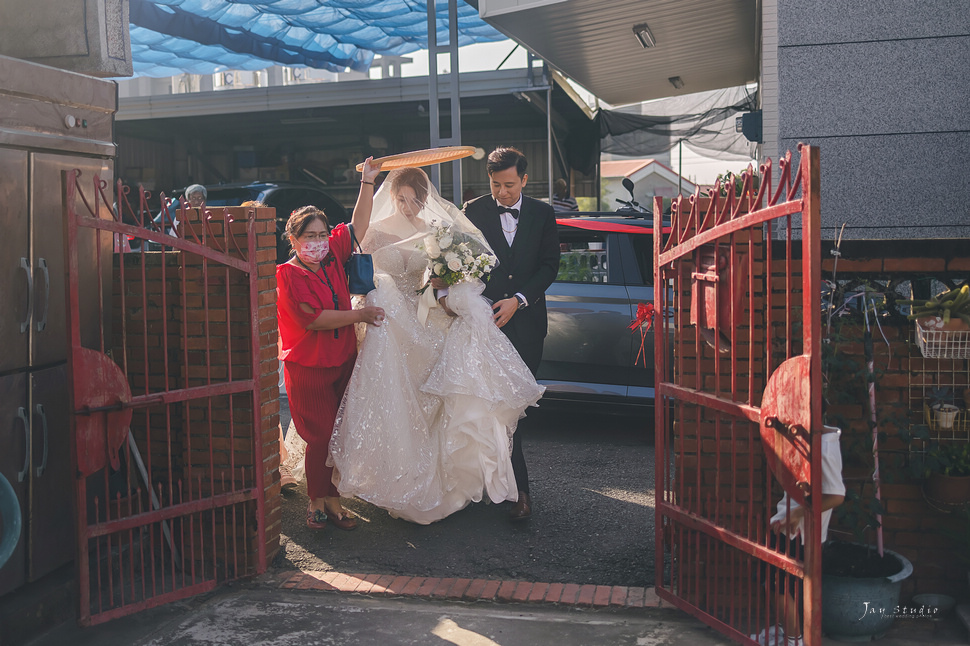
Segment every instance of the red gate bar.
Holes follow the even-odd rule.
[[[673,201],[669,237],[662,236],[659,221],[654,224],[655,278],[658,310],[669,315],[655,335],[657,456],[656,587],[659,596],[733,638],[749,644],[763,630],[802,609],[805,644],[821,644],[820,586],[821,514],[817,506],[808,505],[804,560],[787,552],[787,537],[778,550],[770,546],[768,522],[782,491],[798,490],[793,484],[803,482],[814,500],[821,500],[821,408],[820,309],[816,301],[820,292],[819,157],[817,148],[800,146],[801,158],[793,178],[790,153],[779,162],[781,177],[772,191],[771,161],[761,167],[761,184],[755,190],[751,173],[743,173],[742,189],[736,193],[733,180],[715,187],[711,195]],[[781,590],[782,572],[804,581],[804,598],[797,597],[792,608],[786,599],[770,618],[768,580]],[[805,387],[796,394],[782,388],[763,393],[770,381],[782,374]],[[801,261],[793,257],[794,226],[801,217]],[[787,431],[806,428],[804,437]],[[670,365],[666,348],[674,348]]]
[[[158,231],[147,205],[149,196],[141,189],[136,213],[128,201],[128,190],[118,184],[113,210],[104,192],[107,185],[95,176],[89,200],[78,170],[64,178],[69,277],[68,294],[73,455],[78,472],[75,489],[80,624],[93,624],[209,590],[221,582],[266,570],[260,382],[257,246],[254,209],[180,209],[180,236]],[[97,241],[111,235],[115,252],[108,260],[97,245],[98,303],[80,303],[78,297],[78,255],[91,240]],[[77,323],[83,308],[96,308],[100,322],[98,348],[84,347]],[[138,252],[129,253],[131,242],[140,243]],[[76,195],[86,208],[74,209]]]

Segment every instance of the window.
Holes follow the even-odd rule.
[[[643,285],[653,285],[654,280],[653,267],[653,236],[646,234],[636,234],[630,236],[634,248],[635,256],[640,272]]]
[[[556,280],[564,282],[597,283],[608,283],[608,264],[606,238],[605,234],[590,231],[578,230],[565,230],[560,228],[560,247],[561,251],[559,269]]]

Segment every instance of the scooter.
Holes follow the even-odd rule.
[[[633,181],[625,177],[622,181],[623,187],[630,193],[630,200],[623,200],[615,197],[615,201],[620,203],[622,206],[616,209],[616,213],[628,213],[651,214],[652,211],[641,205],[635,200],[634,193],[634,185]]]

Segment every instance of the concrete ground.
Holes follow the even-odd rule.
[[[650,646],[726,645],[733,643],[694,618],[667,605],[629,608],[519,602],[449,600],[430,596],[347,593],[333,590],[285,587],[293,578],[264,576],[252,581],[223,587],[209,595],[171,604],[85,630],[68,621],[35,641],[30,646],[216,646],[371,645],[454,644],[460,646],[530,646],[544,643],[559,646],[613,645]],[[878,642],[881,646],[954,646],[967,643],[966,631],[952,615],[942,621],[898,621],[890,633]],[[834,646],[838,643],[823,638],[823,645]]]
[[[356,532],[315,536],[310,552],[315,558],[293,558],[292,552],[262,577],[223,586],[207,595],[174,603],[90,628],[79,629],[72,619],[58,625],[30,643],[31,646],[308,646],[316,644],[336,645],[456,644],[460,646],[523,646],[636,645],[636,646],[722,645],[734,643],[684,612],[660,602],[651,588],[652,577],[642,576],[646,567],[635,562],[612,567],[602,550],[575,549],[585,560],[597,562],[594,580],[582,569],[563,568],[564,563],[555,560],[553,549],[536,562],[555,561],[547,572],[519,564],[513,572],[468,561],[453,562],[457,569],[427,566],[412,557],[375,559],[354,543],[366,541],[366,527]],[[899,618],[879,646],[953,645],[968,643],[967,632],[953,613],[939,620]],[[541,529],[547,518],[557,515],[552,494],[559,487],[543,485],[542,465],[553,451],[537,451],[535,463],[540,490],[544,489],[542,513],[532,520]],[[532,438],[537,446],[552,447],[561,440],[568,447],[585,447],[573,452],[591,460],[599,433],[588,436],[583,443],[562,438],[542,441],[539,432]],[[606,545],[589,531],[588,523],[578,523],[579,545]],[[482,525],[480,531],[509,532],[508,523],[496,518]],[[641,450],[627,433],[614,443],[624,453]],[[284,534],[300,536],[299,522],[284,520]],[[617,577],[626,570],[640,571],[635,584]],[[547,472],[568,471],[569,465],[556,462],[545,465]],[[457,536],[441,537],[455,551]],[[499,509],[469,510],[470,514],[490,514]],[[609,509],[611,518],[630,504]],[[290,500],[290,507],[305,505],[300,499]],[[614,498],[600,496],[600,508]],[[9,642],[0,634],[0,646]],[[616,454],[604,456],[618,462]],[[602,492],[603,486],[587,487]],[[838,643],[825,639],[826,646]]]

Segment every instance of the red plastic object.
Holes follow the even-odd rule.
[[[121,406],[131,401],[131,392],[127,379],[119,367],[105,354],[86,348],[75,348],[76,372],[87,377],[76,381],[75,392],[77,410],[76,431],[78,469],[84,475],[94,474],[110,463],[114,470],[120,469],[119,450],[126,438],[132,418],[132,409]]]
[[[800,355],[784,361],[771,376],[764,392],[761,408],[760,435],[770,470],[792,499],[803,505],[811,483],[810,454],[811,442],[809,430],[811,425],[810,386],[810,356]]]

